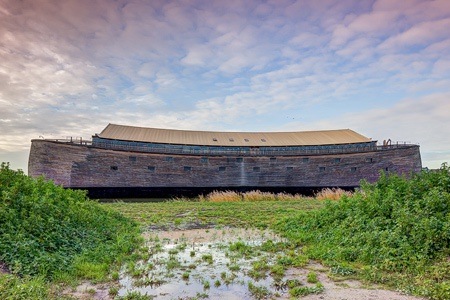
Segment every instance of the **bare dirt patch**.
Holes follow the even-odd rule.
[[[302,297],[301,299],[310,300],[388,300],[422,300],[425,298],[416,297],[399,293],[399,292],[387,290],[375,285],[367,285],[357,280],[349,279],[345,279],[337,281],[332,280],[328,275],[328,269],[317,263],[311,262],[309,265],[301,269],[290,269],[288,276],[294,278],[298,278],[301,280],[306,281],[308,270],[321,270],[318,272],[318,279],[324,287],[324,291],[319,294],[313,294]]]
[[[113,296],[109,295],[109,291],[110,285],[108,284],[93,284],[89,282],[85,281],[73,289],[66,289],[63,293],[63,295],[67,295],[76,299],[85,300],[113,300]]]

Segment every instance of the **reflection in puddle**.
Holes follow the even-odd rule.
[[[151,232],[146,234],[149,258],[123,271],[120,281],[121,287],[118,296],[123,296],[131,292],[135,292],[161,299],[199,299],[203,298],[248,299],[270,297],[287,297],[287,291],[282,283],[283,276],[276,276],[276,262],[280,260],[280,254],[264,251],[262,246],[283,243],[281,239],[268,231],[237,229],[203,229],[179,231],[169,231]]]

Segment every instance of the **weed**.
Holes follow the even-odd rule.
[[[318,280],[317,273],[313,272],[309,272],[307,275],[307,281],[308,283],[312,283],[313,284],[318,283]]]
[[[252,269],[248,272],[248,276],[256,280],[258,280],[266,277],[266,273],[270,268],[268,264],[267,263],[267,259],[263,259],[256,261],[252,262]]]
[[[148,277],[146,277],[138,279],[134,281],[134,285],[138,287],[144,286],[148,286],[155,287],[162,285],[164,282],[165,284],[165,280],[161,278],[157,278],[152,276]]]
[[[212,254],[203,254],[201,258],[203,258],[201,259],[211,265],[212,263],[213,265],[213,258]]]
[[[318,294],[323,292],[324,290],[324,288],[322,284],[318,283],[316,285],[312,287],[302,286],[298,286],[294,287],[289,290],[289,294],[293,297],[302,297],[311,294]]]
[[[174,249],[171,249],[168,251],[169,255],[175,255],[179,253],[179,250],[176,248],[172,248]]]
[[[234,243],[231,243],[229,246],[229,250],[232,251],[236,252],[240,254],[245,257],[247,257],[252,256],[254,252],[252,247],[248,245],[242,241],[238,241]]]
[[[286,281],[286,284],[288,288],[292,289],[299,286],[302,286],[302,283],[297,279],[290,279]]]
[[[258,286],[254,284],[252,283],[254,282],[249,281],[248,284],[248,289],[249,291],[255,299],[264,299],[270,296],[270,293],[266,286]]]
[[[118,295],[119,289],[118,287],[114,286],[112,287],[110,287],[108,293],[110,296],[114,296],[113,297]]]
[[[277,263],[281,265],[286,267],[290,266],[297,267],[303,267],[307,264],[309,260],[308,256],[299,254],[292,253],[288,253],[288,255],[282,255],[277,258]]]
[[[182,279],[184,280],[188,280],[190,275],[190,273],[188,272],[184,272],[182,275]]]
[[[166,262],[166,266],[167,270],[172,270],[180,267],[181,265],[181,264],[177,259],[173,257],[169,257],[169,258]]]
[[[208,294],[204,293],[200,293],[198,291],[194,299],[205,299],[209,298]]]
[[[347,265],[342,265],[336,264],[330,268],[330,273],[333,274],[343,276],[347,276],[355,274],[356,272],[353,268]]]
[[[277,281],[282,279],[285,273],[285,267],[281,265],[277,264],[270,267],[270,273],[275,280]]]
[[[215,288],[216,287],[219,287],[221,284],[220,280],[217,279],[214,283]]]
[[[239,271],[241,269],[239,265],[235,264],[231,264],[233,265],[229,265],[229,267],[228,267],[230,271],[235,272]]]
[[[227,276],[226,272],[222,272],[220,275],[221,279],[224,280],[228,277]]]
[[[115,271],[113,272],[112,272],[111,276],[112,280],[116,281],[119,280],[119,272]]]
[[[210,282],[208,280],[204,280],[202,281],[203,287],[205,290],[207,289],[210,289]]]

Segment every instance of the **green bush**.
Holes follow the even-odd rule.
[[[412,175],[410,179],[391,174],[382,174],[380,179],[374,184],[362,183],[360,191],[351,196],[345,196],[339,201],[328,201],[325,207],[316,211],[300,213],[296,216],[285,219],[277,224],[277,229],[295,241],[306,244],[305,251],[312,258],[321,260],[333,266],[337,262],[345,262],[365,265],[382,272],[409,274],[414,277],[428,273],[432,264],[446,259],[450,253],[450,170],[446,163],[437,171],[425,171]],[[442,290],[446,285],[436,281]]]
[[[7,164],[2,162],[0,172],[0,260],[6,264],[12,272],[21,275],[40,275],[46,278],[58,277],[61,273],[68,272],[78,277],[100,279],[105,276],[108,266],[133,250],[139,242],[139,231],[136,224],[118,213],[100,206],[97,202],[89,200],[86,196],[85,192],[65,189],[41,178],[34,179],[24,175],[22,171],[11,170]]]

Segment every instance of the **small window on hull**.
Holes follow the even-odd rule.
[[[260,167],[253,167],[253,171],[256,172],[260,172]]]
[[[110,169],[115,171],[118,170],[118,166],[110,166]]]
[[[286,167],[287,172],[288,171],[292,171],[293,169],[293,167]]]
[[[129,156],[129,161],[135,162],[137,160],[136,156]]]
[[[303,163],[308,163],[309,162],[309,158],[304,158],[302,159]]]
[[[319,171],[322,172],[323,172],[327,169],[324,167],[319,167]]]
[[[243,158],[242,157],[238,157],[237,159],[236,157],[236,162],[243,162]]]
[[[193,169],[189,166],[184,166],[184,171],[190,171]]]
[[[155,170],[155,166],[148,166],[148,170],[151,172],[154,172]]]
[[[219,166],[219,171],[225,171],[226,169],[226,167],[222,166],[220,168]]]

